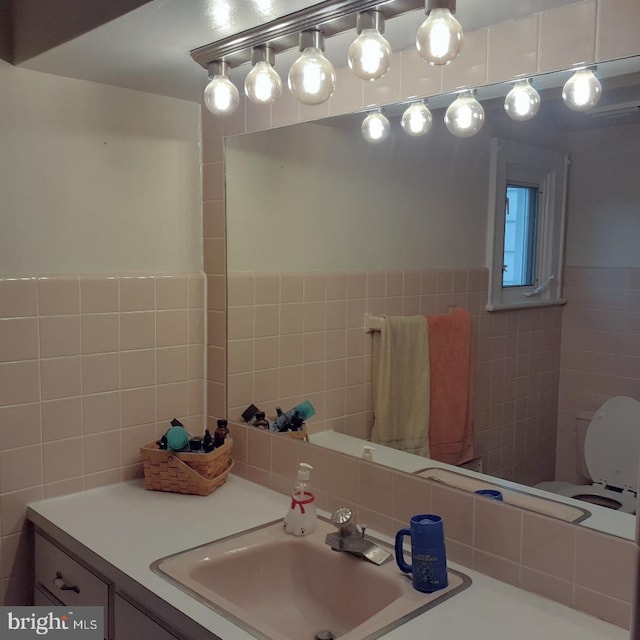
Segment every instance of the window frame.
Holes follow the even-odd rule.
[[[491,141],[491,154],[487,244],[487,260],[489,272],[489,286],[486,310],[490,311],[566,304],[566,299],[561,297],[565,238],[567,181],[570,158],[565,152],[494,137]],[[536,261],[533,284],[529,286],[503,286],[503,273],[507,183],[538,187],[539,193],[536,233]]]

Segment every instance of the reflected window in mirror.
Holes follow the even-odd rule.
[[[503,287],[510,287],[531,286],[534,282],[535,276],[537,237],[537,220],[538,200],[540,196],[540,188],[536,185],[529,185],[508,183],[506,190],[506,203],[504,227],[503,257]]]
[[[489,297],[487,307],[488,311],[564,303],[560,296],[565,222],[565,203],[568,157],[562,150],[549,149],[507,140],[492,139],[489,208],[488,258],[490,274]]]

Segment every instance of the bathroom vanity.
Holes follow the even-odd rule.
[[[265,524],[283,516],[288,506],[286,496],[232,475],[226,485],[207,497],[145,491],[142,480],[112,485],[84,492],[30,503],[27,516],[34,525],[36,557],[36,604],[100,605],[105,607],[105,640],[131,640],[146,636],[161,640],[244,640],[256,637],[153,572],[150,566],[158,559]],[[426,628],[435,637],[512,640],[516,629],[518,639],[559,638],[566,640],[626,640],[628,633],[623,629],[451,563],[452,567],[469,576],[473,582],[470,587],[381,637],[390,640],[407,640],[423,636]],[[398,580],[407,580],[398,571]]]

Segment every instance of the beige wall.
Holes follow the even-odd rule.
[[[24,528],[24,505],[29,501],[115,482],[140,475],[138,448],[163,434],[171,417],[181,418],[194,432],[203,429],[204,327],[205,278],[202,274],[200,128],[199,106],[182,101],[19,69],[0,61],[0,199],[3,219],[0,237],[0,493],[0,604],[27,604],[32,598],[32,549]]]
[[[201,191],[198,105],[184,101],[21,69],[0,61],[0,139],[0,201],[2,205],[2,233],[0,237],[0,274],[7,276],[61,273],[193,271],[201,270]]]
[[[640,268],[640,253],[637,248],[640,235],[640,186],[637,169],[640,144],[640,123],[572,133],[569,137],[571,159],[568,204],[566,265],[578,267]]]

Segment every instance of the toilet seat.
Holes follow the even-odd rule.
[[[589,485],[577,485],[557,491],[558,494],[578,500],[610,508],[624,513],[635,514],[636,508],[636,493],[629,491],[618,492],[603,487],[597,484]]]
[[[594,484],[560,488],[558,494],[597,504],[602,504],[597,498],[602,498],[606,501],[614,501],[607,506],[626,513],[635,513],[640,451],[640,403],[629,397],[615,397],[606,401],[598,410],[588,426],[585,440],[584,453],[586,465]],[[619,502],[620,507],[612,506]]]

